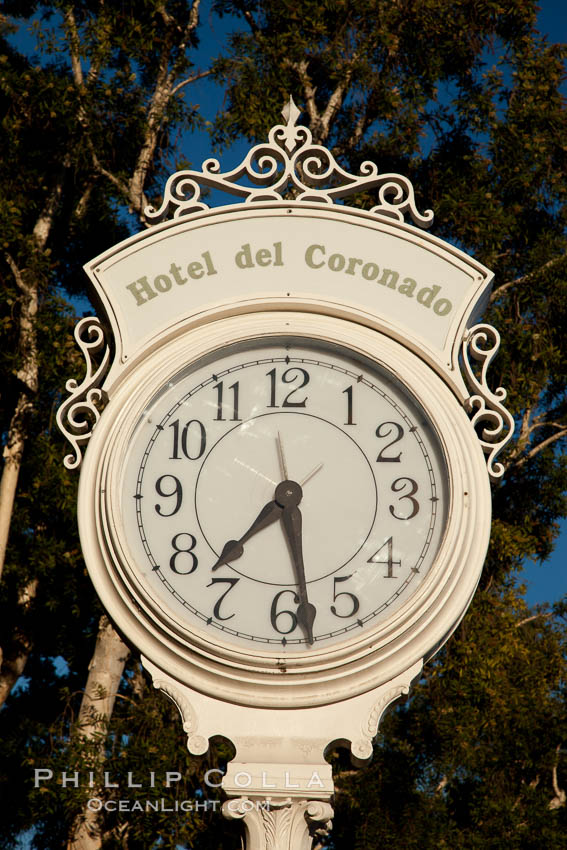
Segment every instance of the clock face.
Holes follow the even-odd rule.
[[[179,372],[154,395],[132,429],[119,486],[122,523],[130,570],[156,613],[215,640],[227,642],[237,648],[287,654],[328,648],[382,624],[419,590],[439,551],[448,515],[449,489],[447,466],[440,438],[420,403],[386,367],[337,345],[291,335],[229,345]]]

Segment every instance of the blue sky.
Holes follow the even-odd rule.
[[[567,593],[567,519],[561,525],[561,532],[553,555],[544,563],[526,562],[522,580],[527,585],[526,600],[531,605],[558,600]],[[199,58],[196,63],[203,69],[207,67],[209,58],[221,52],[226,34],[231,28],[230,19],[219,20],[211,15],[209,2],[201,5],[201,20]],[[567,43],[567,0],[540,0],[539,27],[541,32],[548,35],[550,41]],[[205,119],[212,120],[223,101],[223,89],[206,78],[192,85],[187,98],[194,104],[199,104],[201,113]],[[181,140],[181,151],[197,170],[204,159],[214,154],[208,135],[203,132],[184,135]],[[243,140],[238,142],[219,156],[223,172],[233,167],[242,159],[249,149],[249,144]],[[33,51],[34,41],[22,31],[17,36],[18,47]],[[567,98],[567,81],[564,85],[564,91]]]
[[[525,567],[523,579],[527,585],[526,599],[530,605],[547,601],[553,602],[558,600],[567,593],[567,519],[561,523],[561,533],[552,557],[544,563],[536,563],[528,562]],[[543,0],[540,4],[539,27],[541,32],[548,35],[550,41],[567,43],[567,0]],[[567,85],[564,81],[563,88],[564,93],[567,98]]]
[[[526,601],[531,605],[557,601],[567,593],[567,519],[561,525],[561,531],[554,554],[545,562],[526,562],[521,580],[526,584]],[[540,31],[548,36],[550,41],[567,43],[567,0],[542,0],[538,19]],[[225,35],[231,28],[230,22],[225,19],[220,23],[204,11],[201,16],[200,53],[202,57],[202,67],[206,67],[208,57],[219,53],[223,46]],[[205,79],[192,86],[189,97],[193,103],[199,103],[204,117],[211,120],[222,104],[223,94],[222,89]],[[214,154],[211,150],[210,142],[206,134],[188,134],[182,139],[184,152],[197,170],[204,159]],[[249,147],[247,142],[241,140],[219,156],[223,172],[234,166],[247,154]],[[564,91],[567,98],[567,83],[564,83]]]
[[[527,586],[526,599],[529,605],[556,601],[567,593],[567,519],[561,525],[561,533],[552,557],[543,563],[526,563],[522,580]],[[540,4],[539,24],[541,32],[549,36],[550,41],[567,43],[567,0],[542,0]],[[207,9],[210,4],[203,3],[201,14],[201,45],[200,50],[202,67],[206,68],[208,57],[217,54],[222,48],[225,34],[230,28],[230,23],[225,20],[220,25],[217,19],[213,20]],[[190,98],[193,103],[200,103],[202,115],[210,121],[222,103],[223,90],[204,79],[191,88]],[[184,136],[181,147],[187,157],[197,169],[203,160],[212,154],[209,140],[205,133]],[[245,142],[239,142],[220,157],[224,171],[233,166],[244,156],[250,146]],[[24,850],[29,847],[30,834],[26,833],[20,837],[19,846]],[[20,46],[25,39],[27,49],[33,49],[30,40],[21,32],[19,42]],[[567,97],[567,82],[563,87]]]

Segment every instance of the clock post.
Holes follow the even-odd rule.
[[[153,226],[106,251],[86,265],[103,317],[81,319],[74,333],[87,362],[83,381],[70,380],[57,422],[74,449],[63,461],[69,469],[81,468],[78,509],[81,543],[89,573],[109,616],[139,652],[153,683],[178,705],[191,753],[205,754],[211,737],[222,733],[237,750],[222,780],[225,817],[244,822],[247,850],[305,850],[330,827],[334,779],[325,755],[334,746],[349,746],[355,765],[367,764],[383,711],[408,692],[426,661],[443,645],[465,613],[478,583],[490,532],[490,482],[504,473],[495,457],[513,434],[513,420],[504,406],[506,391],[489,389],[486,372],[501,342],[495,328],[478,322],[493,275],[472,257],[424,231],[434,214],[418,212],[411,183],[400,174],[380,174],[374,163],[364,162],[358,175],[346,173],[298,120],[300,114],[291,98],[265,144],[254,146],[239,168],[224,174],[215,160],[206,160],[201,171],[181,171],[169,177],[160,209],[145,211]],[[202,185],[222,190],[245,201],[209,209],[200,196]],[[375,192],[377,205],[368,211],[334,203],[361,190]]]

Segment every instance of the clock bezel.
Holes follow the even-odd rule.
[[[128,369],[105,410],[89,443],[79,489],[79,526],[86,563],[98,593],[117,626],[149,660],[193,688],[238,704],[266,707],[307,707],[338,701],[367,691],[403,672],[441,646],[464,614],[479,580],[489,538],[491,510],[486,464],[473,427],[452,392],[432,369],[402,345],[383,334],[344,319],[309,313],[276,311],[223,318],[186,332],[148,353]],[[450,494],[446,528],[437,556],[421,586],[387,619],[328,647],[288,653],[239,647],[197,628],[183,625],[151,603],[151,595],[137,579],[124,538],[124,526],[119,510],[118,486],[130,434],[142,410],[161,387],[184,367],[233,343],[288,335],[311,338],[352,350],[378,364],[397,379],[417,399],[438,434],[445,453]]]

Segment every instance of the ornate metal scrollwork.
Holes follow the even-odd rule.
[[[229,172],[221,173],[219,160],[212,158],[204,160],[201,171],[183,170],[171,175],[166,184],[163,201],[158,211],[151,207],[146,207],[145,214],[150,222],[161,222],[171,215],[174,219],[210,209],[201,198],[201,187],[206,186],[243,198],[246,203],[265,201],[285,201],[284,193],[289,193],[295,201],[314,202],[329,204],[360,191],[378,188],[379,203],[369,212],[403,221],[406,213],[410,215],[414,223],[421,227],[429,227],[433,220],[433,213],[430,209],[421,214],[416,207],[413,186],[407,178],[395,173],[379,174],[377,166],[371,161],[361,163],[359,175],[353,175],[341,168],[327,148],[313,143],[311,130],[296,124],[300,111],[291,98],[282,111],[286,124],[275,125],[269,132],[267,143],[254,146],[239,166]],[[254,185],[250,186],[237,183],[244,176]]]
[[[100,416],[99,404],[104,401],[104,393],[100,386],[108,369],[110,349],[105,340],[104,332],[98,317],[86,317],[78,322],[74,332],[75,338],[84,356],[86,364],[86,374],[80,385],[74,377],[66,382],[66,390],[71,394],[59,407],[56,418],[59,429],[72,445],[75,453],[64,456],[64,465],[69,469],[78,469],[82,460],[82,447],[87,443]],[[94,356],[102,350],[103,354],[98,363]]]
[[[473,426],[478,427],[479,440],[487,458],[488,473],[491,480],[498,481],[506,470],[502,462],[495,463],[496,457],[513,436],[515,424],[512,416],[503,404],[507,396],[506,390],[502,387],[497,388],[494,392],[490,390],[486,378],[488,369],[500,346],[500,335],[495,328],[487,324],[479,324],[470,329],[463,339],[462,348],[464,377],[471,393],[465,404],[466,411],[470,414]],[[480,377],[476,374],[471,361],[481,362]]]

